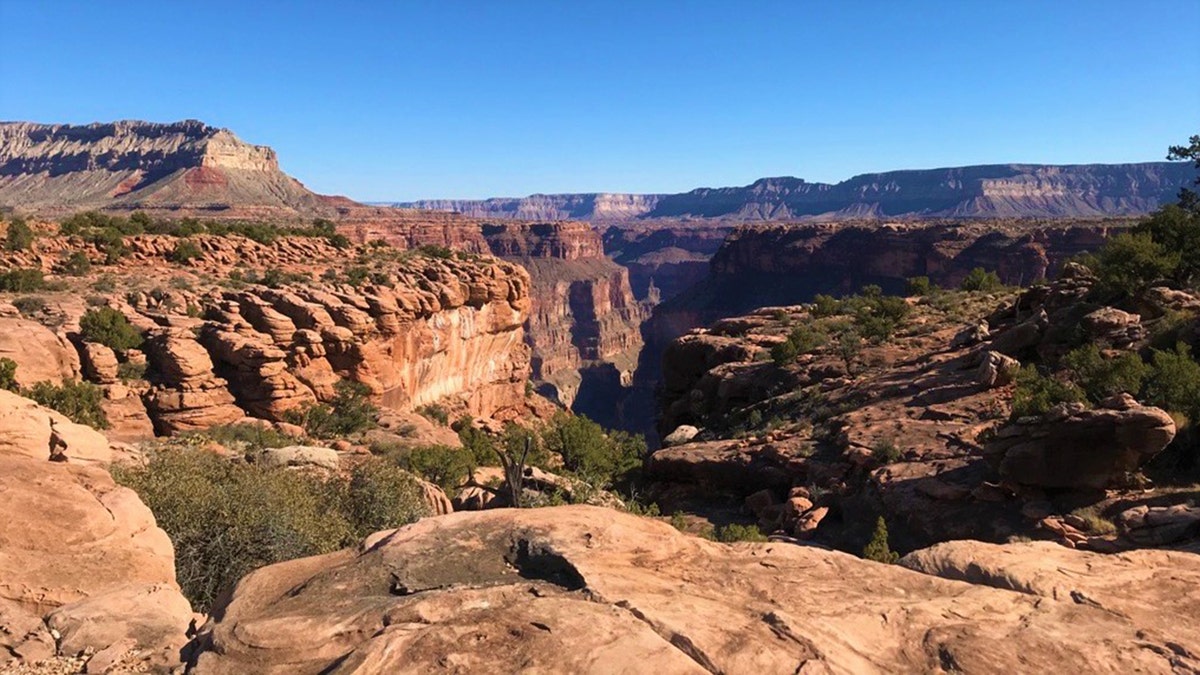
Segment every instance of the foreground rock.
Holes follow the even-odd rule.
[[[1104,488],[1122,476],[1134,472],[1168,445],[1175,436],[1176,426],[1170,415],[1161,409],[1140,405],[1128,394],[1108,399],[1099,409],[1089,410],[1078,404],[1058,406],[1044,416],[1022,419],[999,430],[995,439],[986,445],[984,454],[997,468],[1002,478],[1019,484],[1053,488]]]
[[[720,544],[684,535],[663,523],[591,506],[452,514],[370,537],[361,548],[275,565],[248,575],[200,633],[195,673],[484,672],[498,670],[554,672],[768,673],[823,672],[1093,672],[1098,670],[1160,672],[1189,667],[1200,648],[1191,628],[1178,626],[1200,610],[1195,594],[1179,593],[1157,612],[1109,612],[1090,588],[1044,596],[946,580],[829,551],[786,544]],[[1127,579],[1129,598],[1152,577],[1152,570],[1170,563],[1193,589],[1200,578],[1198,557],[1180,553],[1178,566],[1164,554],[1140,570],[1130,565],[1113,565],[1111,580]],[[1086,568],[1092,559],[1063,549],[1064,566]]]
[[[176,584],[172,544],[134,492],[116,484],[104,468],[100,449],[86,447],[100,435],[79,425],[56,424],[68,443],[64,462],[49,460],[49,427],[57,415],[11,393],[0,391],[0,427],[14,419],[28,425],[29,434],[0,434],[0,513],[5,514],[0,527],[0,666],[15,661],[30,663],[53,657],[74,657],[86,651],[98,661],[87,672],[101,672],[100,664],[134,660],[150,666],[177,663],[192,612]]]

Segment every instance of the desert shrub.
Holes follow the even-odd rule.
[[[97,307],[87,311],[80,320],[80,332],[85,341],[101,344],[117,351],[123,351],[140,347],[143,342],[143,336],[128,320],[121,312],[110,307]]]
[[[430,445],[411,448],[406,452],[399,453],[396,459],[400,466],[432,483],[436,484],[449,494],[453,494],[465,481],[474,466],[473,457],[470,450],[443,445]]]
[[[303,472],[263,468],[252,464],[234,463],[209,452],[169,450],[154,454],[143,467],[113,467],[114,479],[135,490],[154,514],[158,524],[174,543],[178,583],[197,611],[206,611],[219,593],[252,570],[281,561],[333,551],[351,543],[356,535],[349,520],[344,514],[344,490]]]
[[[170,261],[180,264],[185,264],[194,259],[202,257],[203,253],[199,246],[195,242],[185,239],[176,243],[174,248],[170,255]]]
[[[418,254],[427,257],[443,259],[448,259],[453,257],[453,251],[449,247],[438,245],[429,244],[418,247],[416,250]]]
[[[124,242],[124,235],[120,230],[113,228],[106,228],[90,233],[87,237],[88,241],[98,246],[105,256],[105,263],[111,265],[119,261],[127,252]]]
[[[960,289],[964,291],[971,291],[994,292],[1004,287],[999,277],[995,272],[985,270],[981,267],[976,267],[969,272],[960,285]]]
[[[117,370],[118,378],[125,382],[145,379],[147,367],[144,362],[139,362],[128,361],[118,364]]]
[[[106,273],[102,275],[91,284],[92,289],[98,292],[112,292],[116,290],[116,279],[114,275]]]
[[[75,251],[68,257],[63,266],[63,271],[70,276],[84,276],[91,271],[91,262],[87,255],[81,251]]]
[[[355,287],[360,287],[367,281],[370,275],[370,271],[367,267],[360,265],[349,266],[345,271],[345,278],[347,283]]]
[[[829,338],[824,332],[807,325],[793,328],[785,341],[774,345],[771,349],[771,357],[776,364],[781,366],[792,362],[801,354],[808,353],[824,345]]]
[[[1170,277],[1180,265],[1180,251],[1170,251],[1146,232],[1133,233],[1125,232],[1108,239],[1094,256],[1090,264],[1099,279],[1099,286],[1102,292],[1114,296],[1123,296],[1135,294],[1144,290],[1157,281]]]
[[[13,306],[24,316],[28,317],[39,313],[45,310],[47,305],[45,300],[41,297],[35,296],[24,296],[16,298],[12,302]]]
[[[584,416],[560,412],[555,414],[540,433],[546,449],[561,456],[565,468],[591,482],[606,484],[617,480],[632,469],[640,466],[646,453],[646,444],[641,437],[617,431],[606,431],[598,424]]]
[[[483,430],[475,427],[470,416],[463,415],[453,426],[456,431],[463,446],[471,455],[475,466],[495,466],[499,463],[495,451],[495,445],[493,439]]]
[[[820,318],[838,315],[843,313],[843,308],[842,301],[829,295],[819,294],[813,298],[813,306],[812,313],[814,317]]]
[[[1200,420],[1200,364],[1193,359],[1188,345],[1180,341],[1173,350],[1152,350],[1151,360],[1153,367],[1145,388],[1147,402],[1173,412],[1185,414],[1191,421]]]
[[[267,269],[259,278],[246,277],[246,281],[252,283],[259,283],[271,288],[279,288],[287,284],[305,283],[311,281],[311,276],[302,273],[294,272],[288,272],[276,267]]]
[[[855,371],[855,363],[861,352],[863,345],[862,337],[854,329],[849,329],[840,333],[838,337],[837,348],[838,354],[842,359],[848,373],[853,374]]]
[[[1072,383],[1064,382],[1053,377],[1042,375],[1034,365],[1027,364],[1018,371],[1015,380],[1016,384],[1012,401],[1012,417],[1017,418],[1044,414],[1056,405],[1063,403],[1080,402],[1084,400],[1084,393]]]
[[[275,448],[295,445],[301,440],[272,428],[256,424],[241,423],[237,424],[214,426],[196,434],[210,439],[228,448],[235,450],[257,450],[267,448]]]
[[[717,542],[730,543],[743,541],[756,542],[763,542],[767,541],[767,537],[761,533],[757,526],[732,523],[716,527],[713,532],[713,537]]]
[[[927,276],[911,277],[907,281],[907,293],[911,296],[924,296],[929,295],[935,291],[937,287]]]
[[[417,408],[417,412],[424,417],[442,426],[450,426],[449,413],[444,406],[436,404],[428,404]]]
[[[421,490],[412,475],[395,465],[379,459],[370,459],[356,466],[352,471],[346,489],[346,497],[343,501],[343,510],[350,524],[354,539],[361,539],[374,532],[398,527],[415,521],[428,513]]]
[[[890,464],[895,463],[901,460],[903,455],[901,450],[893,440],[889,438],[881,438],[876,441],[872,447],[873,456],[882,464]]]
[[[1088,533],[1094,535],[1108,535],[1117,533],[1117,527],[1113,522],[1102,515],[1099,508],[1095,506],[1089,506],[1072,511],[1070,515],[1080,518],[1083,522],[1083,529]]]
[[[45,287],[44,277],[41,270],[33,268],[16,268],[0,274],[0,291],[17,292],[29,292],[41,290]]]
[[[15,376],[17,368],[17,363],[12,359],[5,357],[0,357],[0,389],[17,392],[19,388],[16,381]]]
[[[1135,352],[1124,352],[1115,357],[1106,358],[1095,345],[1090,344],[1074,350],[1065,356],[1064,363],[1071,372],[1074,381],[1091,401],[1097,403],[1110,396],[1124,392],[1136,395],[1141,390],[1142,384],[1149,374],[1150,369]]]
[[[5,242],[5,249],[9,251],[21,251],[28,250],[31,246],[35,236],[32,229],[23,218],[18,217],[14,217],[9,223],[7,228]]]
[[[65,381],[59,386],[47,381],[35,383],[31,388],[20,391],[22,395],[44,406],[59,412],[74,422],[98,429],[108,429],[109,423],[101,405],[103,398],[103,390],[94,384],[77,381]]]
[[[370,390],[366,385],[348,380],[341,380],[335,386],[335,397],[327,403],[308,404],[296,410],[288,411],[286,417],[288,421],[302,426],[308,435],[325,439],[342,437],[372,428],[378,419],[379,410],[369,399]]]
[[[862,557],[865,559],[887,564],[897,563],[900,556],[889,548],[889,536],[885,519],[881,515],[877,521],[872,537],[863,550]]]

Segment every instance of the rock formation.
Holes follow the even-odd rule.
[[[1053,552],[1061,566],[1081,573],[1064,575],[1043,562],[1042,549],[1027,545],[985,558],[997,571],[972,583],[938,578],[821,549],[781,543],[724,545],[685,535],[664,523],[595,507],[574,506],[453,514],[369,537],[359,549],[270,566],[248,575],[200,633],[195,673],[427,672],[444,667],[468,673],[482,670],[716,672],[969,672],[1119,669],[1158,672],[1199,667],[1200,640],[1187,618],[1200,611],[1191,589],[1200,579],[1200,558],[1190,553],[1147,555],[1135,566],[1113,560],[1111,576],[1089,569],[1095,557],[1063,549]],[[1053,580],[1034,577],[1028,588],[988,587],[990,579],[1022,578],[1041,566]],[[1171,571],[1171,585],[1156,586],[1154,570]],[[930,552],[936,560],[954,560],[954,549]],[[950,562],[929,570],[952,577]],[[920,569],[925,558],[911,558],[911,565]]]
[[[106,665],[133,659],[164,667],[177,662],[193,612],[176,585],[172,544],[134,492],[116,485],[103,467],[114,457],[102,435],[0,389],[0,509],[6,516],[0,531],[0,668],[13,659],[30,663],[56,656],[72,657],[85,652],[92,655],[88,672],[103,672]],[[50,423],[67,445],[51,462]]]
[[[913,216],[922,217],[1074,217],[1142,214],[1174,199],[1179,189],[1191,181],[1195,173],[1184,163],[1153,162],[1136,164],[1090,165],[987,165],[863,174],[836,184],[814,183],[791,177],[764,178],[744,187],[702,188],[679,194],[564,194],[482,200],[427,200],[402,204],[414,208],[452,211],[480,218],[631,220],[637,218],[725,218],[743,220],[785,220],[805,217],[848,218]]]
[[[128,121],[82,125],[54,125],[17,122],[0,123],[0,204],[32,210],[78,210],[86,208],[154,209],[165,208],[219,212],[237,208],[242,216],[289,216],[332,211],[322,199],[279,170],[276,154],[269,147],[248,145],[228,131],[191,120],[169,124]]]

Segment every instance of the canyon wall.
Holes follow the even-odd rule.
[[[123,314],[147,336],[142,348],[119,353],[81,338],[78,321],[86,309],[81,292],[46,296],[40,319],[57,328],[37,327],[55,335],[40,342],[76,347],[85,377],[105,387],[106,408],[144,403],[140,418],[148,417],[157,433],[170,433],[232,422],[250,416],[279,421],[305,404],[332,400],[339,380],[360,381],[383,406],[403,411],[434,402],[480,417],[511,419],[524,415],[531,359],[523,327],[530,311],[530,278],[522,267],[490,257],[459,254],[446,258],[388,249],[360,249],[355,256],[320,239],[288,237],[266,246],[240,237],[192,236],[203,255],[183,265],[169,263],[177,238],[145,235],[125,239],[128,249],[112,292],[90,292],[88,304],[110,306]],[[101,251],[77,238],[45,237],[30,251],[5,254],[0,265],[55,270],[70,252],[82,251],[100,265]],[[118,378],[119,362],[146,363],[145,376],[132,383]],[[0,322],[21,323],[11,305],[0,305]],[[352,281],[349,272],[361,265],[370,277]],[[37,367],[27,358],[18,362],[18,373]],[[275,276],[251,277],[268,269]]]
[[[246,144],[229,131],[192,120],[168,124],[128,121],[82,125],[51,125],[22,122],[0,123],[0,205],[40,212],[66,212],[88,208],[189,210],[242,217],[292,217],[332,212],[323,199],[280,170],[275,152],[271,148]]]
[[[676,218],[703,218],[749,220],[780,220],[804,218],[957,217],[992,218],[1037,217],[1085,217],[1144,214],[1174,199],[1178,191],[1195,177],[1195,170],[1185,163],[1150,162],[1123,164],[1060,165],[1001,164],[863,174],[835,184],[809,182],[795,177],[763,178],[747,186],[697,189],[680,194],[566,194],[480,200],[426,200],[400,205],[426,209],[454,211],[482,218],[571,218],[601,221]]]
[[[575,222],[483,224],[482,231],[492,252],[527,268],[531,278],[531,304],[526,337],[531,348],[533,376],[544,394],[565,406],[611,425],[615,415],[612,402],[623,388],[629,386],[642,344],[639,329],[649,310],[633,296],[627,270],[605,257],[600,236],[587,224]]]

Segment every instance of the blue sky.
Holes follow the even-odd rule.
[[[697,2],[609,1],[413,2],[72,2],[0,0],[0,119],[79,123],[131,118],[164,121],[193,118],[233,129],[242,139],[276,148],[284,169],[317,191],[373,200],[591,191],[674,192],[701,186],[741,185],[763,176],[789,175],[830,182],[872,171],[1005,162],[1083,163],[1160,160],[1168,145],[1200,132],[1200,48],[1192,35],[1200,20],[1200,0],[1045,0]]]

